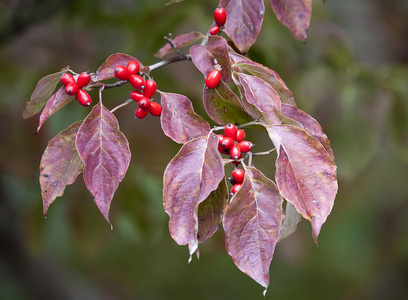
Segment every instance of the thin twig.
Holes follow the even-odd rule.
[[[254,153],[251,153],[252,156],[256,156],[265,155],[271,154],[273,152],[277,150],[274,148],[272,149],[267,151]]]
[[[105,89],[113,88],[121,86],[127,83],[129,81],[123,80],[122,81],[118,81],[114,83],[110,84],[106,84],[105,87]]]
[[[186,55],[176,47],[174,43],[172,38],[172,34],[170,33],[169,33],[168,37],[164,37],[164,38],[174,51],[178,52],[177,53],[180,57],[184,57]]]
[[[154,70],[170,64],[178,61],[182,61],[186,60],[187,61],[191,60],[191,56],[188,54],[186,55],[182,56],[184,57],[178,56],[167,60],[161,61],[159,62],[149,66],[150,71],[152,71]]]
[[[113,108],[110,112],[112,113],[116,111],[118,109],[127,105],[132,102],[134,101],[131,99],[127,99],[125,102]]]

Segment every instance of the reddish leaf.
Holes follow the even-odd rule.
[[[221,81],[217,88],[213,89],[209,89],[206,87],[204,87],[203,97],[204,107],[207,113],[212,120],[217,123],[222,124],[235,123],[242,124],[253,120],[245,111],[239,99],[235,94],[225,83]]]
[[[81,158],[79,156],[75,146],[75,138],[82,121],[73,124],[67,129],[61,132],[52,139],[49,142],[43,154],[40,165],[40,182],[43,201],[43,212],[46,216],[50,204],[58,197],[63,195],[66,186],[72,184],[80,173],[83,165]]]
[[[262,114],[262,118],[264,123],[271,125],[276,124],[281,124],[280,113],[280,108],[281,104],[279,95],[276,92],[269,84],[262,79],[254,76],[241,73],[237,73],[240,84],[240,88],[243,92],[242,95],[243,102],[245,107],[248,112],[254,119],[258,119],[260,117],[259,112]],[[256,109],[255,111],[252,106],[245,104],[247,103],[253,105]]]
[[[305,131],[321,143],[328,153],[330,157],[334,160],[334,156],[330,144],[328,137],[323,133],[321,126],[316,120],[309,115],[303,111],[291,105],[282,104],[281,109],[282,114],[287,117],[295,120],[301,123]]]
[[[249,49],[256,40],[259,34],[262,25],[265,9],[263,0],[222,0],[220,5],[225,8],[227,15],[227,19],[224,30],[240,51],[242,53],[247,53]]]
[[[60,72],[50,74],[42,78],[37,84],[30,98],[30,102],[27,102],[26,107],[23,113],[23,118],[26,119],[33,116],[38,113],[39,113],[53,93],[60,80],[62,72],[66,71],[70,67],[68,66],[60,70]]]
[[[50,116],[69,103],[76,98],[72,95],[68,95],[65,90],[65,87],[61,87],[48,101],[40,116],[39,121],[39,125],[37,129],[37,133],[39,131],[43,124]]]
[[[114,69],[118,66],[121,65],[126,66],[129,61],[132,60],[138,60],[132,56],[125,54],[120,53],[116,53],[111,55],[107,58],[107,59],[98,69],[96,73],[96,77],[95,81],[100,81],[110,79],[115,77],[114,73]],[[144,65],[142,65],[139,60],[140,67],[142,70],[143,66]]]
[[[199,32],[194,31],[184,34],[182,34],[173,39],[173,43],[176,48],[182,48],[191,44],[201,39],[205,39],[205,35]],[[160,58],[161,58],[176,51],[174,51],[174,50],[168,42],[167,44],[158,51],[154,56]]]
[[[226,207],[229,198],[228,193],[228,189],[227,184],[225,179],[220,181],[218,188],[214,191],[210,193],[206,200],[199,204],[198,209],[198,230],[197,234],[198,242],[202,243],[213,235],[218,229],[221,225],[221,221],[222,215]]]
[[[239,55],[235,53],[230,53],[230,58],[233,63],[233,67],[234,71],[244,73],[258,77],[266,81],[279,95],[282,103],[290,104],[296,106],[296,104],[292,92],[288,88],[285,83],[280,77],[279,74],[272,70],[243,56]]]
[[[233,259],[238,268],[267,289],[269,282],[269,268],[273,255],[276,244],[278,240],[283,218],[283,213],[282,204],[283,200],[275,183],[263,175],[260,171],[253,167],[246,167],[245,178],[241,187],[231,200],[225,211],[223,220],[223,224],[226,236],[226,247],[229,254]]]
[[[307,32],[309,26],[312,10],[312,0],[270,0],[270,4],[276,15],[279,21],[283,24],[288,27],[293,36],[297,39],[304,42],[306,40]]]
[[[227,41],[223,38],[219,36],[211,36],[208,38],[208,42],[205,47],[201,45],[194,45],[190,50],[190,54],[193,62],[197,68],[206,77],[210,72],[214,70],[216,65],[221,65],[221,77],[223,81],[227,82],[231,81],[231,64],[229,56],[228,47]]]
[[[127,139],[119,129],[118,121],[114,115],[100,102],[94,106],[90,114],[86,117],[77,134],[76,145],[78,152],[84,164],[84,170],[83,174],[86,186],[91,193],[99,209],[105,218],[109,223],[109,209],[114,194],[119,184],[124,177],[129,165],[131,155]]]
[[[169,217],[169,230],[172,237],[179,245],[189,245],[190,260],[192,254],[198,249],[198,206],[209,197],[210,193],[218,188],[220,182],[224,177],[224,170],[222,158],[217,149],[218,143],[218,138],[212,131],[206,136],[197,138],[186,143],[168,165],[164,174],[164,185],[163,192],[164,208]]]
[[[163,109],[161,117],[161,125],[163,130],[166,135],[178,143],[185,143],[195,138],[202,136],[207,135],[211,128],[207,122],[194,112],[192,104],[190,100],[186,96],[178,94],[160,92],[161,94],[161,102]]]
[[[278,187],[285,199],[292,203],[300,214],[311,222],[312,226],[312,234],[316,243],[322,225],[326,220],[332,209],[337,189],[336,165],[322,144],[300,128],[288,125],[267,126],[266,128],[270,137],[277,150],[278,156],[276,163],[276,179]]]

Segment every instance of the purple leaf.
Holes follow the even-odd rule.
[[[266,81],[279,95],[282,103],[290,104],[296,106],[296,104],[292,92],[288,88],[285,83],[281,78],[278,73],[270,69],[243,56],[239,55],[235,53],[230,53],[230,58],[233,63],[233,67],[234,71],[244,73],[258,77]]]
[[[198,206],[209,197],[210,193],[218,188],[220,181],[225,177],[223,162],[220,154],[217,149],[218,143],[218,138],[212,131],[206,136],[197,138],[186,143],[168,165],[164,174],[164,179],[163,198],[165,211],[169,216],[169,230],[172,237],[179,245],[184,245],[188,244],[190,256],[198,249]]]
[[[283,215],[282,204],[283,200],[275,183],[263,175],[260,171],[253,167],[245,167],[245,178],[241,187],[231,200],[225,211],[223,220],[223,224],[226,236],[226,247],[229,254],[239,269],[248,275],[265,288],[267,288],[269,283],[269,268],[282,225]]]
[[[205,47],[201,45],[194,45],[190,50],[190,54],[193,62],[199,71],[205,76],[215,69],[216,65],[221,66],[221,77],[223,81],[227,82],[231,82],[231,64],[228,50],[228,46],[227,41],[223,38],[219,36],[211,36],[208,38],[208,42]]]
[[[323,225],[331,211],[334,204],[334,199],[338,188],[335,163],[321,143],[311,136],[303,129],[289,125],[279,125],[277,126],[266,126],[268,133],[277,150],[278,157],[276,161],[276,181],[280,191],[286,200],[292,203],[300,214],[311,222],[312,226],[312,235],[317,245],[317,238]]]
[[[37,133],[39,131],[43,124],[50,116],[63,107],[75,99],[75,96],[67,94],[65,90],[65,87],[61,87],[48,101],[40,116],[39,121],[39,125],[37,129]]]
[[[173,43],[176,48],[182,48],[191,44],[201,39],[205,39],[205,35],[199,32],[194,31],[188,33],[179,35],[175,38],[173,39]],[[176,51],[171,47],[172,46],[168,43],[163,47],[155,54],[154,55],[155,57],[162,58],[167,55],[172,53]]]
[[[225,26],[224,31],[234,43],[241,53],[246,54],[257,38],[259,34],[262,25],[265,9],[263,0],[222,0],[220,4],[227,11],[227,20]]]
[[[214,191],[210,193],[206,200],[201,203],[198,207],[198,230],[197,234],[198,242],[202,243],[213,235],[217,231],[221,224],[222,215],[226,207],[229,198],[228,193],[228,189],[227,184],[225,179],[220,181],[218,188]]]
[[[61,132],[50,140],[43,154],[40,165],[40,181],[43,203],[43,212],[45,216],[51,203],[58,197],[63,195],[66,186],[72,184],[80,173],[83,165],[81,158],[79,156],[75,146],[75,138],[82,121],[73,124],[67,129]]]
[[[62,72],[66,71],[70,67],[68,66],[60,70],[60,72],[50,74],[42,78],[37,84],[30,98],[30,102],[27,102],[26,107],[23,113],[23,118],[26,119],[33,116],[38,113],[39,113],[53,93],[60,80]]]
[[[143,66],[139,60],[138,60],[132,56],[125,54],[120,53],[117,53],[110,55],[107,59],[98,69],[96,73],[97,77],[96,75],[95,81],[100,81],[110,79],[115,77],[114,73],[114,69],[118,66],[121,65],[126,66],[129,61],[131,60],[135,60],[139,61],[140,67],[142,70]]]
[[[208,89],[205,85],[203,93],[203,99],[204,107],[209,117],[216,123],[224,125],[229,123],[233,123],[242,124],[253,120],[245,111],[238,96],[223,82],[219,82],[221,83],[214,89]]]
[[[207,122],[194,112],[192,104],[190,100],[186,96],[178,94],[160,92],[161,94],[161,102],[163,109],[161,117],[161,125],[163,130],[166,135],[178,143],[185,143],[195,138],[202,136],[207,135],[211,128]]]
[[[76,139],[76,146],[79,154],[84,164],[84,169],[83,174],[86,186],[92,195],[97,206],[105,218],[109,223],[109,209],[114,194],[119,184],[124,177],[129,165],[131,154],[129,148],[128,142],[123,133],[119,131],[119,126],[116,117],[100,102],[94,106],[91,112],[86,118],[78,131]]]
[[[323,133],[321,125],[312,117],[303,111],[291,105],[286,104],[282,104],[281,109],[282,114],[287,117],[297,121],[301,123],[305,131],[321,143],[328,153],[330,157],[334,160],[334,155],[332,150],[330,144],[328,137]]]
[[[279,21],[287,27],[295,38],[301,41],[305,42],[310,21],[312,10],[312,0],[270,0],[270,4],[276,15]]]
[[[242,97],[244,104],[245,108],[254,119],[257,119],[262,116],[263,122],[268,125],[281,124],[280,113],[280,107],[281,105],[280,98],[276,91],[266,82],[261,78],[241,73],[237,73],[240,84],[240,88],[243,92]],[[249,106],[245,103],[251,104]],[[253,109],[254,106],[256,110]]]

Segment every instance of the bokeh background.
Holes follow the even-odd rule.
[[[1,0],[0,8],[0,299],[262,299],[263,288],[237,269],[225,251],[222,230],[200,247],[201,257],[188,264],[188,248],[179,246],[170,237],[167,226],[168,218],[162,207],[162,175],[167,164],[180,147],[162,133],[158,118],[134,119],[135,104],[116,111],[121,128],[129,140],[132,153],[131,165],[113,200],[111,211],[112,232],[86,190],[81,176],[51,205],[47,219],[43,218],[41,196],[38,180],[40,159],[49,139],[75,121],[83,119],[89,111],[74,102],[52,116],[35,136],[39,117],[23,120],[21,114],[38,80],[68,65],[77,72],[96,70],[110,54],[120,52],[133,55],[147,65],[157,62],[153,55],[165,42],[163,37],[170,32],[176,35],[194,30],[205,32],[209,28],[217,1],[189,0],[165,7],[166,0],[90,0],[86,1],[24,0]],[[285,27],[277,21],[267,1],[263,30],[248,56],[279,73],[293,92],[299,107],[318,119],[331,142],[338,167],[339,190],[333,210],[320,234],[318,249],[312,241],[310,224],[302,220],[295,234],[278,244],[270,270],[270,285],[265,299],[406,299],[408,290],[408,2],[395,0],[313,1],[313,14],[306,44],[296,41]],[[196,111],[202,113],[201,96],[204,78],[189,61],[156,70],[153,75],[161,90],[185,94],[192,100]],[[112,108],[127,99],[129,88],[125,86],[104,92],[104,105]],[[247,134],[261,152],[272,146],[266,134],[248,129]],[[273,176],[274,155],[254,160],[268,176]]]

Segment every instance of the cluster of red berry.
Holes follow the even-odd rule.
[[[245,133],[243,129],[239,129],[233,124],[230,123],[224,126],[224,135],[218,134],[218,149],[221,154],[228,154],[233,161],[234,165],[239,165],[242,157],[242,153],[246,153],[252,150],[253,144],[249,141],[244,140],[245,136]]]
[[[214,20],[216,24],[210,28],[209,33],[211,35],[215,35],[219,33],[221,29],[221,28],[226,22],[227,15],[225,9],[219,6],[214,12]]]
[[[84,106],[88,106],[90,105],[92,100],[88,93],[84,90],[82,88],[86,86],[90,83],[91,79],[91,75],[87,72],[83,72],[75,79],[71,74],[67,73],[64,73],[61,78],[61,82],[64,84],[66,93],[70,95],[76,95],[76,98],[80,104]]]
[[[162,111],[162,107],[157,102],[153,102],[151,99],[156,92],[157,86],[156,82],[151,79],[146,80],[141,76],[139,72],[140,68],[140,63],[136,60],[132,60],[128,62],[127,66],[117,66],[114,70],[114,74],[117,79],[121,80],[125,80],[129,82],[135,90],[131,92],[130,96],[134,101],[138,102],[139,106],[135,113],[136,118],[141,119],[147,116],[149,112],[154,116],[160,116]]]
[[[241,187],[244,180],[245,174],[244,170],[240,169],[234,169],[236,170],[232,171],[232,177],[229,178],[229,180],[233,186],[232,186],[231,190],[231,194],[234,195]]]

